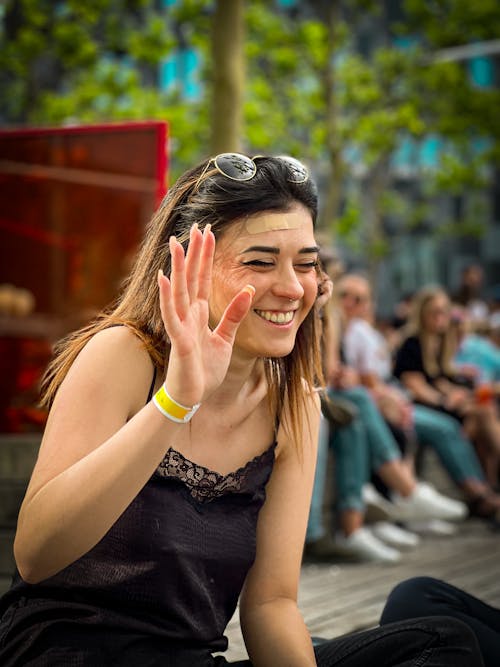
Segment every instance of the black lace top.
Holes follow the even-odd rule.
[[[235,610],[242,585],[255,556],[257,517],[265,499],[265,487],[273,468],[275,443],[234,473],[222,475],[195,464],[173,449],[169,449],[159,467],[142,490],[104,537],[91,551],[56,575],[36,585],[28,585],[16,574],[13,586],[0,603],[0,613],[4,613],[0,630],[0,648],[16,640],[35,641],[44,633],[65,632],[71,622],[105,627],[108,634],[117,631],[145,636],[167,648],[171,646],[203,647],[212,651],[224,650],[227,646],[224,630]],[[85,493],[85,489],[74,489],[78,493]]]

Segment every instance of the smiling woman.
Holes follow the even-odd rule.
[[[237,222],[225,232],[218,242],[215,254],[213,279],[210,303],[212,326],[219,320],[227,303],[247,282],[256,289],[249,315],[243,320],[236,334],[234,350],[244,350],[256,356],[283,358],[292,352],[298,331],[314,304],[318,289],[318,248],[315,243],[311,213],[304,205],[296,203],[287,211],[276,213],[257,213],[241,222]]]
[[[61,343],[44,381],[44,397],[51,410],[39,455],[19,517],[14,551],[18,568],[11,589],[0,602],[0,662],[3,667],[80,665],[89,667],[150,665],[215,666],[227,664],[224,658],[212,656],[227,647],[224,631],[240,600],[242,630],[252,665],[280,667],[383,665],[481,665],[474,637],[460,621],[416,620],[313,646],[297,606],[298,579],[314,474],[320,405],[313,385],[321,376],[316,301],[320,276],[313,228],[317,211],[317,192],[306,168],[294,159],[225,154],[199,164],[179,179],[152,219],[132,273],[116,306]]]

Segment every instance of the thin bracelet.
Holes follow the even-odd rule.
[[[164,384],[163,384],[153,397],[153,402],[160,412],[169,419],[177,423],[188,423],[202,404],[198,403],[191,407],[188,407],[178,403],[169,395]]]

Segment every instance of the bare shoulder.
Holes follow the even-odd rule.
[[[136,334],[129,328],[125,326],[113,326],[99,332],[90,339],[79,354],[68,373],[63,385],[71,385],[75,384],[96,396],[111,389],[120,393],[124,398],[123,391],[127,392],[129,405],[134,405],[138,400],[143,402],[145,389],[151,383],[153,364],[144,344]]]
[[[112,363],[116,358],[121,358],[121,362],[125,364],[149,357],[143,343],[137,335],[128,326],[111,326],[95,334],[88,342],[83,349],[79,356],[87,356],[94,358],[101,355]]]
[[[125,327],[112,327],[96,334],[87,342],[76,358],[58,389],[49,414],[37,462],[30,484],[29,493],[31,497],[48,481],[86,456],[115,434],[146,404],[148,388],[151,384],[153,365],[143,344],[133,332]]]

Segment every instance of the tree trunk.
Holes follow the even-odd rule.
[[[214,70],[212,112],[211,143],[211,150],[213,155],[223,152],[241,151],[244,77],[245,73],[244,60],[244,0],[217,0],[213,22],[212,43],[213,64]]]
[[[338,107],[336,93],[335,53],[337,49],[336,38],[336,31],[340,17],[340,0],[332,0],[327,3],[325,19],[328,28],[327,39],[327,51],[323,76],[326,112],[327,142],[326,149],[328,158],[327,171],[327,186],[319,226],[329,232],[333,232],[335,220],[338,216],[340,207],[343,172],[340,137],[338,131]]]
[[[366,227],[368,275],[375,294],[378,281],[379,266],[384,259],[383,249],[387,241],[383,223],[384,215],[382,199],[384,193],[388,188],[390,181],[389,156],[382,156],[370,170],[365,181],[363,201],[363,217]]]

